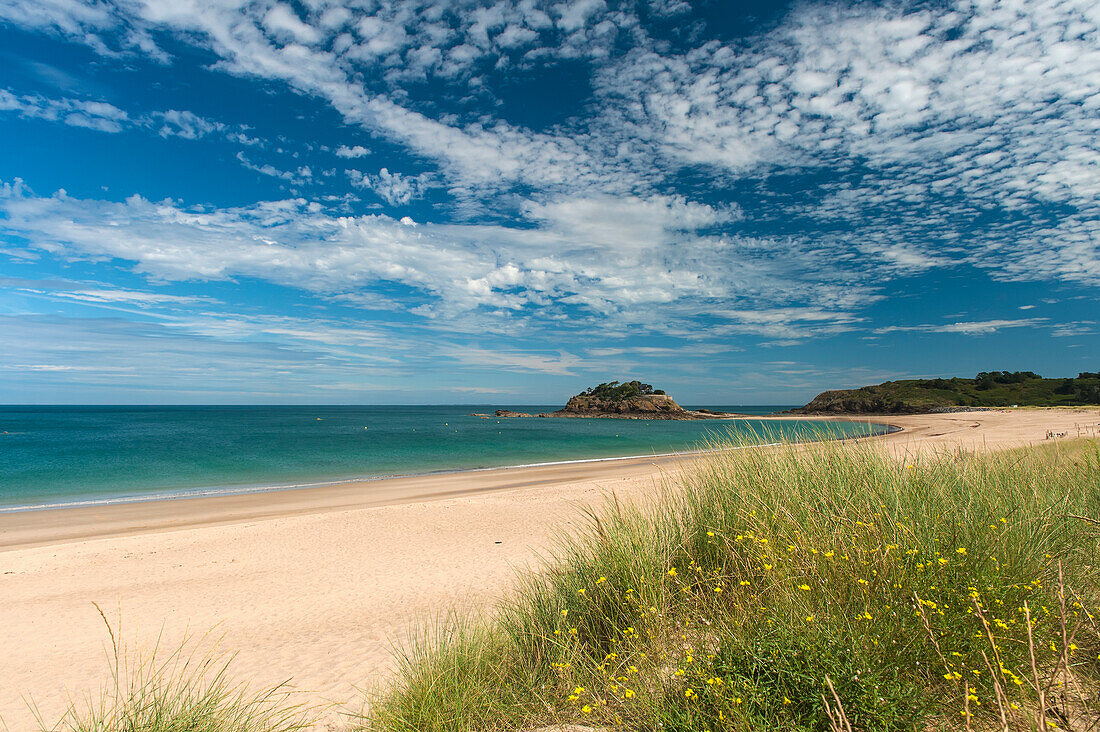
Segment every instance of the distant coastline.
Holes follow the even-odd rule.
[[[829,390],[821,393],[805,406],[790,410],[791,415],[856,415],[944,413],[972,410],[1005,408],[1017,406],[1061,407],[1076,407],[1100,404],[1100,372],[1080,372],[1076,377],[1045,378],[1031,371],[980,371],[973,379],[960,377],[900,380],[852,389]]]

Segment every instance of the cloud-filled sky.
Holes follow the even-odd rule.
[[[641,377],[691,404],[801,404],[820,390],[908,377],[970,375],[982,369],[1026,369],[1057,377],[1100,368],[1100,10],[1092,0],[740,3],[669,0],[295,0],[5,0],[0,15],[0,403],[553,403],[597,380]]]

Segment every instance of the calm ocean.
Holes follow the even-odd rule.
[[[48,407],[0,406],[0,511],[89,502],[103,502],[296,486],[354,479],[612,457],[657,454],[695,449],[704,440],[720,438],[773,440],[793,436],[851,436],[868,434],[874,429],[865,424],[841,423],[734,421],[656,421],[588,419],[480,419],[469,414],[494,411],[499,405],[369,406]],[[786,406],[718,408],[744,413],[767,414]],[[513,406],[526,412],[552,411],[552,406]]]

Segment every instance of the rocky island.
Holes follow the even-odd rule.
[[[615,381],[600,384],[570,398],[564,408],[553,412],[534,415],[541,418],[604,418],[660,420],[688,420],[728,418],[743,415],[706,410],[686,410],[663,391],[636,380],[623,383]],[[533,415],[501,409],[496,411],[495,417],[529,417]]]

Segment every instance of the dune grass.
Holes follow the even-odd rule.
[[[309,728],[311,711],[293,702],[293,693],[282,685],[251,693],[245,686],[229,682],[227,672],[232,659],[213,653],[186,652],[191,643],[189,638],[172,650],[162,651],[159,645],[145,655],[128,652],[104,614],[100,610],[112,644],[107,655],[112,677],[100,696],[73,703],[60,721],[51,725],[40,720],[40,730],[52,732],[295,732]]]
[[[725,730],[855,730],[1096,728],[1100,722],[1096,683],[1100,676],[1100,451],[1093,442],[1072,452],[1027,450],[996,454],[944,453],[897,460],[868,445],[827,443],[775,449],[746,449],[713,455],[657,503],[641,509],[611,503],[593,516],[587,532],[564,542],[547,571],[525,578],[504,607],[490,619],[446,622],[408,650],[394,688],[373,701],[361,728],[425,732],[520,729],[561,722],[608,728],[694,732]]]

